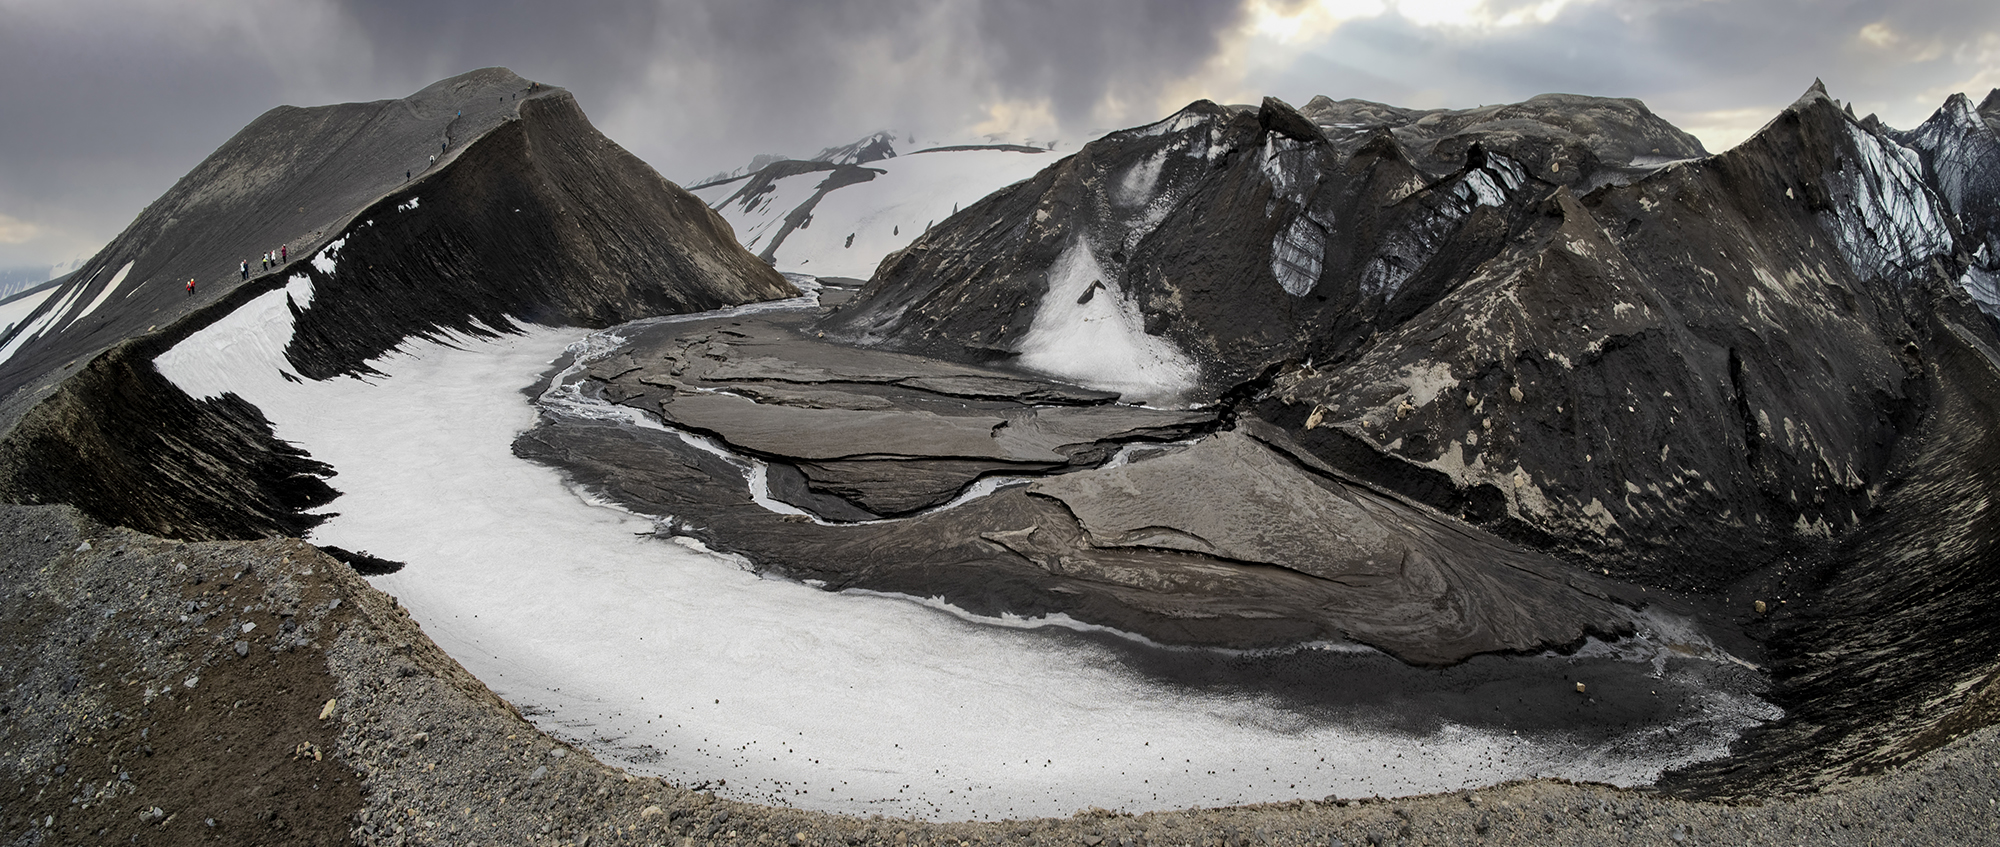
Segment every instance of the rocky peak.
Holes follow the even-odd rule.
[[[1280,99],[1273,97],[1264,97],[1258,113],[1259,124],[1266,130],[1303,142],[1326,144],[1327,139],[1324,133],[1311,121]]]

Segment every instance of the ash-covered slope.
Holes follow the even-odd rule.
[[[1164,122],[1107,136],[1028,182],[995,194],[890,259],[855,301],[824,324],[833,336],[962,361],[1008,363],[1153,402],[1200,402],[1261,391],[1258,411],[1340,466],[1433,505],[1618,564],[1658,546],[1668,558],[1821,538],[1859,522],[1897,447],[1922,410],[1921,346],[1936,302],[1966,276],[1952,213],[1927,183],[1913,152],[1847,114],[1817,87],[1753,139],[1726,155],[1667,166],[1650,164],[1702,153],[1698,145],[1633,101],[1559,96],[1462,113],[1420,113],[1354,102],[1314,101],[1315,120],[1270,99],[1254,114],[1199,102]],[[1679,587],[1713,583],[1723,575],[1674,564],[1653,573]],[[1459,166],[1433,178],[1438,157],[1458,152]]]
[[[1380,328],[1401,323],[1501,249],[1522,209],[1541,198],[1530,184],[1530,168],[1593,180],[1606,164],[1635,169],[1634,148],[1656,155],[1700,154],[1699,146],[1629,101],[1545,97],[1519,114],[1436,115],[1317,102],[1326,126],[1272,98],[1252,113],[1200,102],[1159,123],[1109,135],[1030,181],[1001,192],[886,263],[855,306],[845,310],[828,328],[846,337],[954,359],[1015,360],[1024,367],[1161,402],[1211,400],[1280,362],[1346,356]],[[1585,102],[1625,118],[1585,135],[1531,118]],[[1422,137],[1421,161],[1395,129],[1408,125],[1436,135]],[[1462,153],[1456,166],[1439,175],[1426,168],[1445,149]],[[1382,123],[1358,127],[1354,121],[1379,112]]]
[[[1339,474],[1398,493],[1612,577],[1681,594],[1769,644],[1791,718],[1759,742],[1758,777],[1794,785],[1928,749],[1916,728],[1992,719],[1985,702],[1991,654],[1951,646],[2000,633],[1946,634],[1941,621],[1985,621],[1991,587],[1971,562],[1992,559],[2000,525],[1968,505],[1990,459],[1980,396],[1995,367],[1993,179],[2000,170],[1993,121],[1957,97],[1920,129],[1901,134],[1854,115],[1816,85],[1750,140],[1715,157],[1632,101],[1556,96],[1469,112],[1426,113],[1361,102],[1317,101],[1301,112],[1269,99],[1255,112],[1198,102],[1164,122],[1113,134],[942,224],[885,263],[856,299],[821,324],[831,339],[1040,372],[1158,404],[1215,403],[1275,425]],[[1900,578],[1890,550],[1938,532],[1937,556]],[[1932,677],[1880,670],[1886,650],[1941,672]],[[1899,599],[1886,585],[1932,579],[1954,588]],[[1730,779],[1710,772],[1690,781],[1712,791]]]
[[[291,284],[298,330],[286,354],[295,373],[314,379],[354,371],[414,333],[505,331],[517,322],[601,326],[651,314],[704,309],[795,294],[779,275],[737,246],[727,223],[592,128],[567,92],[522,79],[503,69],[485,69],[442,81],[402,100],[271,110],[230,140],[152,205],[3,341],[0,390],[14,391],[3,409],[11,430],[0,446],[0,493],[17,502],[69,502],[104,521],[173,537],[241,537],[301,530],[297,509],[331,497],[314,464],[270,438],[262,416],[246,404],[189,398],[160,377],[150,359],[256,296]],[[281,251],[287,260],[266,270],[261,255]]]
[[[1637,99],[1544,94],[1523,102],[1459,110],[1411,110],[1355,99],[1335,101],[1320,95],[1298,110],[1336,142],[1363,140],[1386,128],[1424,171],[1441,177],[1460,167],[1473,143],[1508,153],[1543,182],[1570,186],[1580,191],[1648,173],[1665,163],[1708,155],[1698,140],[1654,115]]]

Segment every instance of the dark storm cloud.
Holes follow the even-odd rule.
[[[915,0],[610,0],[588,3],[350,0],[284,0],[259,4],[206,0],[166,6],[139,2],[65,3],[1,1],[0,72],[8,82],[0,106],[0,148],[8,162],[0,181],[0,214],[41,228],[39,242],[23,242],[0,225],[0,267],[63,258],[79,244],[102,243],[229,136],[269,107],[400,97],[441,78],[491,64],[570,89],[599,127],[673,178],[684,180],[741,164],[757,151],[807,154],[881,128],[931,133],[961,129],[984,117],[985,104],[1000,100],[1043,101],[1060,121],[1084,123],[1116,92],[1145,92],[1160,80],[1191,74],[1213,55],[1240,12],[1233,3],[1196,0],[1107,0],[1087,4],[1041,0],[969,0],[944,4]]]
[[[1183,0],[1115,0],[1087,3],[1005,0],[940,4],[910,0],[846,0],[812,3],[764,1],[720,4],[668,3],[662,11],[650,86],[629,93],[637,98],[606,119],[664,135],[657,139],[619,137],[624,142],[660,152],[648,158],[672,174],[693,175],[743,163],[742,149],[720,157],[711,151],[731,140],[757,149],[799,154],[883,128],[924,133],[955,130],[978,121],[994,101],[1045,101],[1055,118],[1081,131],[1107,96],[1136,91],[1195,72],[1223,46],[1223,35],[1241,15],[1232,4]]]
[[[1270,92],[1300,103],[1316,93],[1422,106],[1507,102],[1550,91],[1639,97],[1684,126],[1729,120],[1761,122],[1821,76],[1835,95],[1903,126],[1922,119],[1949,86],[1981,80],[1980,69],[2000,66],[2000,4],[1979,0],[1909,3],[1800,0],[1573,2],[1550,21],[1511,27],[1418,26],[1394,12],[1348,23],[1287,65],[1274,67],[1242,33],[1245,0],[956,0],[601,0],[589,3],[350,0],[178,0],[0,0],[0,267],[64,259],[102,243],[228,137],[269,107],[400,97],[447,76],[493,64],[571,90],[599,128],[676,180],[690,181],[769,151],[803,156],[881,128],[934,137],[959,134],[993,116],[1074,142],[1088,131],[1149,121],[1175,105],[1166,94],[1239,100]],[[1533,8],[1541,0],[1489,0],[1488,12]]]
[[[1268,83],[1286,97],[1360,97],[1414,105],[1459,107],[1520,100],[1543,92],[1640,97],[1658,112],[1693,130],[1706,121],[1715,135],[1731,140],[1725,122],[1744,132],[1774,115],[1821,77],[1834,96],[1906,127],[1920,121],[1943,100],[1940,91],[1976,77],[1982,49],[2000,60],[2000,4],[1985,2],[1872,3],[1765,0],[1758,2],[1665,1],[1645,3],[1573,3],[1546,24],[1476,29],[1419,26],[1393,13],[1347,23],[1312,54]]]

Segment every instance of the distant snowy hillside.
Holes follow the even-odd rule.
[[[893,135],[879,132],[851,145],[829,148],[810,161],[784,160],[769,162],[742,176],[689,189],[729,221],[742,244],[783,271],[835,277],[869,278],[884,257],[908,245],[926,229],[994,191],[1032,176],[1061,157],[1039,147],[1014,145],[971,145],[934,147],[898,156],[891,146]]]

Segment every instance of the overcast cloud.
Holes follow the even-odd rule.
[[[1914,126],[1954,90],[1980,96],[2000,83],[2000,5],[1987,0],[1917,2],[1506,0],[955,0],[609,0],[587,3],[343,0],[0,1],[0,268],[51,264],[94,252],[175,180],[257,115],[272,107],[402,97],[444,77],[493,64],[571,90],[599,128],[677,181],[690,182],[768,151],[803,156],[883,128],[949,141],[986,133],[1073,145],[1093,132],[1153,120],[1198,97],[1244,103],[1270,93],[1300,103],[1317,93],[1428,107],[1507,102],[1550,91],[1638,97],[1719,152],[1754,130],[1819,77],[1835,96],[1898,126]]]

